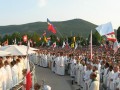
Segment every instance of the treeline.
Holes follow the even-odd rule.
[[[26,35],[27,35],[29,41],[30,40],[31,42],[33,47],[34,46],[38,46],[43,45],[43,42],[45,46],[48,42],[47,42],[44,40],[44,36],[42,34],[41,36],[37,33],[36,32],[32,33],[20,34],[22,33],[16,32],[12,34],[7,34],[2,37],[1,35],[0,38],[0,44],[2,45],[7,41],[9,45],[16,44],[14,43],[19,44],[27,45],[27,43],[23,41],[23,36]],[[68,42],[70,45],[73,41],[73,37],[75,37],[75,42],[76,42],[83,46],[85,45],[89,45],[90,41],[90,38],[89,40],[90,34],[89,36],[89,37],[86,38],[85,37],[80,35],[81,34],[74,36],[68,36],[70,37],[65,36],[61,37],[57,37],[56,35],[52,34],[49,36],[46,35],[45,37],[48,38],[50,37],[51,38],[50,41],[50,45],[51,45],[55,42],[58,44],[56,45],[62,46],[63,42],[64,40],[64,42]],[[99,44],[103,43],[103,39],[96,30],[95,34],[94,32],[92,36],[93,38],[93,45],[101,45]]]
[[[119,43],[120,41],[120,25],[119,28],[117,30],[117,39]]]

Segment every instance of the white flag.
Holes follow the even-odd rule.
[[[63,43],[62,48],[64,48],[66,44],[65,44],[64,40]]]
[[[117,40],[113,43],[115,44],[113,46],[114,54],[115,54],[120,46],[120,45]]]
[[[103,24],[101,25],[96,28],[96,29],[99,33],[101,36],[108,34],[112,32],[114,32],[111,22],[107,22],[109,23]]]

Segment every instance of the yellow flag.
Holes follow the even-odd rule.
[[[74,43],[76,41],[76,37],[74,35],[73,40]]]
[[[74,43],[72,43],[71,46],[71,48],[74,48]]]
[[[47,42],[48,41],[45,35],[44,37],[44,41]]]

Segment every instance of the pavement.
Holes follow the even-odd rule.
[[[51,86],[52,90],[75,90],[79,88],[76,84],[72,85],[71,83],[71,79],[69,75],[61,76],[57,75],[50,70],[49,68],[45,68],[37,66],[35,66],[35,72],[36,78],[38,83],[41,84],[42,83],[42,79],[43,80],[46,82],[44,83],[50,86]]]

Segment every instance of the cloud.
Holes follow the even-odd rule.
[[[39,7],[45,7],[47,4],[47,0],[38,0],[38,3]]]

